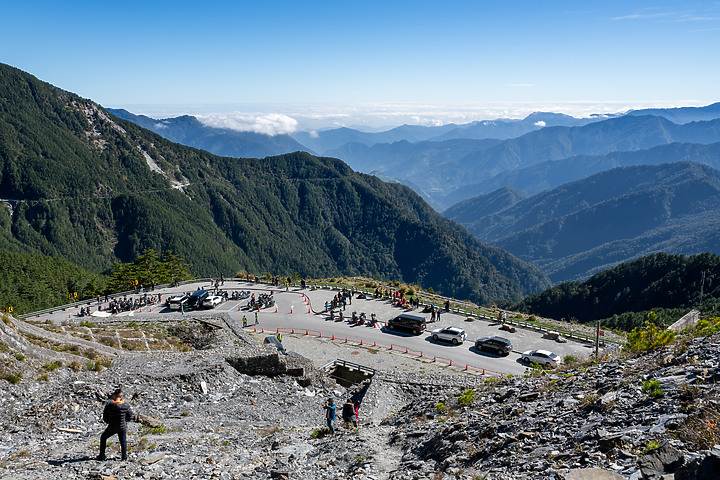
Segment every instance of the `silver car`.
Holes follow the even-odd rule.
[[[455,327],[448,327],[436,329],[431,332],[433,340],[441,340],[451,342],[456,345],[461,344],[466,340],[467,336],[465,331]]]
[[[552,352],[545,350],[533,350],[529,351],[526,351],[521,354],[521,359],[528,363],[536,363],[545,366],[555,367],[561,364],[562,362],[561,358],[556,354]]]

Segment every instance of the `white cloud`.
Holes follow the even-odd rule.
[[[546,122],[541,120],[536,122],[535,121],[534,125],[540,127],[544,127],[546,126]]]
[[[225,128],[240,131],[259,133],[273,136],[281,134],[287,134],[295,132],[298,128],[298,121],[287,115],[277,113],[255,114],[232,113],[230,114],[203,115],[197,117],[201,122],[209,126],[219,128]]]

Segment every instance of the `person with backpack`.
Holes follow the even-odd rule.
[[[331,397],[323,406],[325,410],[326,419],[328,427],[330,431],[330,434],[335,434],[334,423],[335,418],[336,414],[336,408],[334,402]]]
[[[344,405],[343,403],[342,413],[343,421],[346,429],[351,427],[349,426],[353,423],[354,411],[354,405],[352,399],[348,399]]]
[[[123,394],[121,388],[117,388],[112,395],[112,399],[108,400],[103,411],[103,421],[108,425],[101,435],[100,442],[100,453],[96,459],[101,461],[106,459],[105,452],[107,440],[112,436],[117,434],[121,445],[121,461],[127,461],[127,422],[135,416],[129,405],[122,400]]]

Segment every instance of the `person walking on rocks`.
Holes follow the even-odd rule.
[[[359,415],[360,401],[356,400],[353,405],[353,413],[354,411],[353,424],[356,429],[358,427]]]
[[[100,452],[97,459],[101,461],[106,459],[105,452],[107,440],[112,436],[117,434],[121,445],[121,458],[123,461],[127,460],[127,423],[134,415],[129,405],[122,400],[123,394],[122,389],[118,388],[112,393],[112,399],[108,401],[104,408],[103,415],[103,421],[108,425],[101,435],[100,442]]]
[[[325,410],[327,425],[330,431],[330,434],[335,434],[334,423],[335,418],[336,414],[335,410],[336,410],[333,399],[331,398],[322,406]]]
[[[354,413],[354,405],[352,399],[348,399],[344,405],[343,403],[342,414],[343,420],[345,428],[349,428],[353,421]]]

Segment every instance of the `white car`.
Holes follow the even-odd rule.
[[[532,350],[530,351],[526,351],[521,354],[521,360],[528,363],[536,363],[545,366],[556,367],[562,363],[561,358],[556,354],[552,352],[545,350]]]
[[[446,341],[451,342],[456,345],[461,344],[466,340],[467,336],[465,331],[455,327],[450,326],[450,327],[441,328],[433,330],[431,333],[433,340],[442,340]]]
[[[203,305],[204,307],[209,308],[213,308],[222,303],[223,299],[223,297],[219,296],[209,296],[204,300]]]

